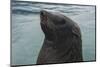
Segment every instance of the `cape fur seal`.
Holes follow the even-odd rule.
[[[60,13],[56,12],[54,12],[46,10],[42,10],[41,12],[40,10],[40,15],[41,23],[40,21],[41,27],[45,35],[45,37],[43,45],[41,49],[37,60],[37,64],[47,64],[58,63],[73,62],[79,62],[83,61],[82,54],[82,47],[81,32],[79,26],[74,21]]]

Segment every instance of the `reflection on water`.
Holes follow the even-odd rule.
[[[41,3],[29,2],[21,2],[17,1],[15,2],[16,1],[12,2],[12,64],[14,65],[35,64],[36,62],[37,57],[40,49],[42,45],[44,37],[44,35],[41,29],[40,24],[40,18],[39,13],[41,9],[46,9],[58,11],[64,14],[72,19],[78,23],[81,29],[82,33],[82,37],[83,55],[84,61],[88,61],[95,60],[95,6],[89,6],[73,5],[68,5],[52,4]]]

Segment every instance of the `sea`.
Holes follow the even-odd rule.
[[[95,10],[95,6],[93,5],[89,5],[67,4],[48,3],[37,2],[31,1],[12,1],[11,4],[11,37],[12,35],[11,42],[11,65],[23,65],[32,64],[36,64],[36,61],[40,50],[44,40],[44,34],[41,29],[40,24],[40,11],[44,9],[52,10],[57,11],[62,13],[66,16],[70,18],[78,24],[79,24],[82,34],[82,43],[83,59],[85,61],[93,61],[97,59],[95,58],[96,52],[96,46],[95,48],[96,40],[96,36],[95,38],[96,32],[96,19],[95,15],[96,11]]]

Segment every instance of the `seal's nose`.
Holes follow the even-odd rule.
[[[44,16],[45,15],[45,11],[43,10],[40,12],[41,16]]]
[[[43,15],[44,15],[44,12],[42,10],[40,14]]]

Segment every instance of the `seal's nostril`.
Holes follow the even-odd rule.
[[[41,15],[44,15],[44,13],[45,12],[41,11]]]

